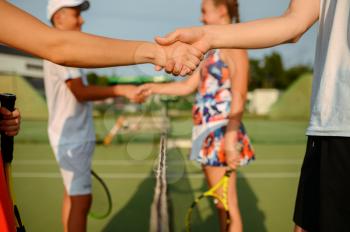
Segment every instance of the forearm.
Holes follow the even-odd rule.
[[[232,92],[231,108],[230,112],[228,116],[229,121],[227,125],[227,130],[226,128],[227,133],[234,134],[238,131],[241,123],[244,111],[245,100],[245,96],[242,95],[237,89],[235,92],[235,89],[233,94]]]
[[[281,16],[257,20],[249,22],[222,26],[204,26],[205,35],[209,37],[210,45],[211,48],[262,48],[271,47],[276,45],[295,41],[317,21],[319,14],[319,0],[310,0],[306,1],[300,0],[293,0],[287,11]]]
[[[92,68],[97,67],[116,66],[149,63],[153,63],[156,47],[154,44],[146,42],[120,40],[101,37],[78,32],[66,32],[58,31],[57,33],[62,40],[53,46],[54,62],[59,63],[63,65],[70,66],[88,67]]]
[[[78,91],[73,92],[78,101],[82,102],[85,101],[93,101],[102,100],[107,98],[119,96],[123,96],[125,95],[125,91],[123,91],[123,86],[111,86],[109,87],[97,86],[90,85],[82,88]]]
[[[167,95],[184,96],[189,94],[193,92],[195,90],[190,87],[192,86],[188,86],[183,82],[171,82],[173,83],[154,84],[152,88],[152,93],[155,94]]]
[[[233,25],[217,26],[205,26],[205,33],[212,39],[208,40],[211,41],[210,48],[237,48],[248,49],[265,48],[293,41],[300,36],[303,31],[297,28],[292,28],[286,27],[288,20],[280,20],[277,18],[272,18],[270,19],[264,19],[257,21],[237,24]],[[219,34],[221,36],[214,36]]]
[[[240,128],[241,120],[241,116],[242,114],[238,115],[235,116],[237,117],[230,117],[228,122],[226,126],[225,136],[224,140],[228,142],[233,144],[237,142],[238,138],[238,134],[237,134]]]

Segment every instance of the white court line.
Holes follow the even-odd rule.
[[[253,173],[240,173],[237,178],[260,179],[269,179],[290,178],[299,178],[299,172],[260,172],[262,173],[257,172]],[[152,176],[148,173],[136,173],[138,174],[132,173],[98,173],[102,178],[111,179],[142,179],[155,178],[155,176]],[[21,172],[16,172],[11,175],[15,178],[49,178],[47,179],[54,178],[61,178],[61,174],[52,172],[51,173]],[[204,177],[202,173],[186,173],[186,178],[197,179],[203,179]],[[171,178],[175,177],[180,178],[184,175],[180,174],[169,174],[166,176]]]
[[[119,160],[94,160],[93,162],[93,166],[121,166],[148,165],[152,165],[156,162],[151,160],[141,161]],[[298,165],[302,163],[302,159],[268,159],[258,160],[258,159],[250,164],[257,165]],[[54,160],[19,160],[13,162],[13,165],[55,165],[58,163]],[[168,165],[173,165],[173,164],[177,165],[182,164],[185,162],[187,164],[194,164],[194,161],[190,161],[186,160],[187,161],[168,161]]]

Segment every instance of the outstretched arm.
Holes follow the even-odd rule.
[[[102,100],[107,98],[119,96],[123,96],[129,99],[130,101],[140,103],[144,101],[146,97],[137,94],[137,87],[132,85],[122,85],[106,86],[84,85],[81,78],[73,78],[75,79],[70,79],[66,81],[68,87],[74,95],[78,101],[82,102],[87,101],[91,101]]]
[[[192,73],[191,77],[185,80],[180,82],[162,83],[153,83],[145,84],[139,87],[138,89],[138,93],[142,95],[143,94],[147,96],[154,94],[172,95],[179,96],[184,96],[189,94],[195,91],[198,86],[200,77],[200,74],[198,70],[193,74]]]
[[[164,45],[173,43],[175,41],[180,41],[193,44],[203,52],[205,52],[213,48],[263,48],[270,47],[284,43],[295,42],[318,20],[320,7],[320,0],[291,0],[289,7],[283,15],[279,17],[268,18],[244,23],[240,23],[232,25],[221,25],[219,26],[213,25],[201,27],[183,28],[179,29],[163,38],[157,36],[156,41],[160,44]]]
[[[175,74],[188,73],[194,70],[199,63],[202,56],[201,52],[193,47],[182,42],[170,47],[163,47],[153,43],[138,41],[132,41],[113,39],[97,36],[75,31],[62,31],[47,26],[32,16],[3,0],[0,0],[0,19],[0,32],[0,43],[8,45],[62,65],[78,67],[103,67],[146,63],[150,63],[165,67]]]

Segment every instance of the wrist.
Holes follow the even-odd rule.
[[[117,96],[124,96],[125,94],[125,88],[122,88],[124,87],[120,85],[116,85],[115,87],[114,85],[114,95]]]
[[[216,38],[219,36],[215,36],[214,30],[214,26],[206,25],[207,26],[203,26],[203,37],[204,37],[206,42],[208,46],[208,51],[212,49],[217,48],[217,47],[216,43],[217,45]]]
[[[147,42],[142,42],[137,48],[135,54],[135,64],[139,64],[148,63],[156,64],[156,56],[160,49],[160,46],[153,43]]]
[[[227,125],[226,128],[226,133],[232,132],[236,132],[240,129],[241,121],[236,119],[230,119],[230,117]]]
[[[156,84],[152,83],[150,87],[151,92],[154,94],[160,94],[159,87],[160,87],[159,84]]]

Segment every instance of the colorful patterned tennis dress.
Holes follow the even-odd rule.
[[[229,70],[227,66],[220,57],[220,50],[211,50],[208,54],[200,71],[201,79],[195,99],[195,103],[193,107],[193,122],[194,124],[192,138],[192,144],[191,159],[196,160],[204,165],[217,166],[227,166],[224,149],[224,137],[231,105],[231,84],[229,76]],[[254,152],[252,146],[242,123],[238,132],[238,140],[242,147],[240,164],[245,165],[255,158]]]

